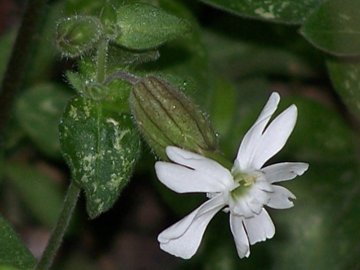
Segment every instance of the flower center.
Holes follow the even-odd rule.
[[[245,173],[239,172],[234,175],[234,181],[236,185],[236,187],[230,191],[231,197],[234,199],[241,197],[248,192],[248,191],[251,187],[256,181],[257,177],[256,175],[247,174]]]

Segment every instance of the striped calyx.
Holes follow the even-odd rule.
[[[208,119],[192,101],[181,92],[166,82],[158,78],[152,76],[148,76],[138,81],[134,86],[130,96],[130,106],[138,127],[144,138],[157,155],[162,159],[167,160],[165,152],[165,148],[170,145],[179,147],[196,153],[213,152],[217,150],[217,139]]]

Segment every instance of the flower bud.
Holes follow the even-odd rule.
[[[151,76],[149,76],[138,81],[134,86],[130,96],[130,106],[138,127],[148,143],[159,157],[165,160],[167,159],[165,149],[168,145],[177,146],[190,151],[202,154],[205,152],[214,152],[217,148],[217,138],[208,120],[195,104],[194,104],[182,93],[161,79]]]
[[[102,34],[102,25],[100,21],[96,17],[88,16],[75,16],[71,17],[65,18],[58,22],[56,32],[56,43],[58,48],[64,56],[71,57],[76,57],[81,55],[87,51],[93,48],[99,40]]]

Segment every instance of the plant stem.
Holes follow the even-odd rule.
[[[109,75],[104,83],[106,84],[110,84],[113,81],[119,79],[127,82],[133,85],[140,81],[141,78],[134,75],[130,73],[123,71],[118,71],[114,73],[110,75]]]
[[[67,191],[67,193],[64,201],[63,208],[60,214],[59,218],[50,238],[47,246],[36,268],[38,270],[48,270],[52,264],[56,254],[60,246],[72,216],[79,197],[80,189],[75,183],[71,182]]]
[[[46,0],[29,0],[26,4],[25,11],[22,20],[6,70],[3,79],[1,86],[0,99],[0,135],[5,128],[7,122],[12,108],[13,101],[19,89],[22,85],[23,78],[25,73],[30,54],[41,18],[46,6]]]
[[[106,74],[107,57],[108,47],[108,40],[104,39],[106,40],[101,41],[98,47],[96,62],[97,73],[96,76],[97,82],[101,83],[104,82]]]

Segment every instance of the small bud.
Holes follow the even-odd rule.
[[[140,80],[134,85],[133,90],[130,95],[130,105],[137,124],[141,132],[156,154],[161,158],[165,160],[167,159],[165,148],[170,145],[179,147],[202,154],[205,152],[214,152],[217,148],[217,138],[208,120],[195,104],[192,103],[184,94],[165,82],[155,77],[150,76]]]
[[[84,93],[83,93],[86,97],[91,99],[95,101],[99,101],[103,100],[108,96],[108,92],[109,92],[106,86],[103,85],[96,82],[87,82],[85,86]]]
[[[56,43],[58,48],[64,56],[71,57],[76,57],[81,55],[87,51],[93,48],[99,40],[102,34],[102,25],[100,21],[96,17],[88,16],[75,16],[71,17],[65,18],[58,22],[56,32]]]

